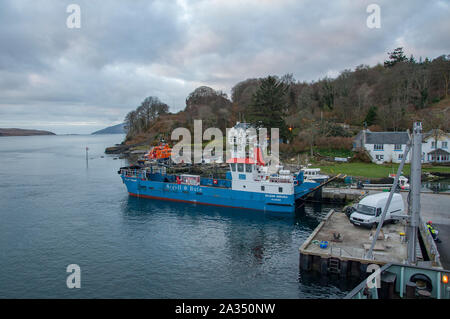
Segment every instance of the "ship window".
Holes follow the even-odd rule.
[[[261,191],[265,191],[265,186],[261,186]]]
[[[240,163],[239,162],[237,167],[238,171],[239,172],[243,172],[244,170],[244,164]]]
[[[235,163],[231,163],[231,169],[234,173],[236,170],[236,164]]]
[[[245,170],[247,173],[251,173],[252,171],[252,165],[250,164],[245,164]]]
[[[283,188],[281,187],[279,187],[279,192],[282,193],[283,192]]]

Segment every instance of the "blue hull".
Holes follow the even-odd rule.
[[[217,206],[259,210],[266,211],[291,213],[295,211],[296,201],[310,192],[312,188],[316,187],[318,183],[304,183],[295,187],[295,195],[271,194],[243,191],[232,190],[231,188],[212,186],[197,186],[148,180],[144,180],[134,177],[121,176],[124,182],[130,195],[143,198],[151,198],[155,199]]]

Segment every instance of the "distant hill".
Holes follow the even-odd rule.
[[[56,135],[55,133],[47,131],[39,130],[26,129],[10,128],[0,128],[0,136],[23,136],[44,135]]]
[[[102,129],[92,133],[93,134],[125,134],[125,132],[124,123],[120,123],[122,124],[119,124]]]

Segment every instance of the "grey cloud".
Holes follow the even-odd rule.
[[[87,1],[9,1],[0,2],[0,127],[14,122],[52,127],[58,132],[69,133],[54,123],[67,123],[66,130],[88,133],[102,125],[119,123],[126,113],[138,105],[147,95],[156,95],[171,106],[171,112],[183,109],[186,96],[198,86],[205,85],[228,92],[234,84],[244,79],[275,74],[293,73],[298,80],[311,81],[362,64],[382,63],[387,53],[401,43],[407,54],[433,58],[445,52],[450,47],[449,28],[449,4],[444,1],[425,2],[417,0],[377,1],[381,8],[382,29],[367,29],[366,24],[366,6],[374,1],[311,1],[297,1],[291,0],[269,1],[256,0],[176,1]],[[81,29],[67,29],[66,24],[66,5],[77,2],[81,8]]]

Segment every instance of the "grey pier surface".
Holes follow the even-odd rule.
[[[355,226],[351,224],[347,216],[343,213],[332,210],[330,212],[312,233],[300,248],[300,270],[305,271],[316,271],[324,275],[330,273],[334,273],[344,277],[350,276],[365,277],[366,273],[366,269],[369,264],[373,264],[384,265],[388,263],[403,263],[407,258],[407,243],[402,239],[400,233],[405,233],[405,225],[402,221],[395,224],[385,224],[382,229],[374,249],[373,255],[374,259],[367,259],[366,256],[371,244],[375,231],[370,229]],[[319,247],[320,241],[328,241],[328,247],[324,249]]]

